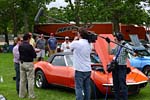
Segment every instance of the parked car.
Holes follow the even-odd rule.
[[[129,59],[131,66],[133,66],[140,70],[141,71],[147,76],[149,77],[150,75],[150,53],[148,51],[143,45],[136,34],[132,34],[131,36],[130,34],[131,42],[128,43],[128,47],[134,51],[136,51],[137,54],[139,54],[135,57],[129,53],[129,55],[128,53]]]
[[[50,84],[59,85],[57,86],[62,86],[75,89],[73,88],[75,87],[74,80],[74,74],[73,61],[72,63],[73,57],[73,55],[74,54],[65,52],[66,53],[57,53],[49,57],[48,61],[41,61],[37,62],[34,64],[35,72],[35,84],[37,88],[45,88]],[[104,67],[102,64],[102,62],[98,55],[95,53],[91,53],[91,65],[92,69],[91,78],[91,98],[97,98],[97,96],[108,94],[108,95],[112,95],[113,91],[113,85],[112,78],[112,74],[107,73],[104,69]],[[127,75],[127,79],[128,93],[130,94],[139,93],[140,90],[146,86],[148,78],[141,72],[135,68],[134,67],[130,67],[131,69],[131,73]]]
[[[147,76],[149,77],[150,75],[150,53],[144,48],[137,47],[135,48],[134,46],[130,45],[130,46],[135,52],[135,49],[138,55],[136,56],[131,55],[133,54],[128,53],[128,55],[131,66],[133,66],[140,70],[141,71]]]

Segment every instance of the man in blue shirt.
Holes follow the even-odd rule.
[[[57,41],[55,37],[54,38],[54,33],[50,33],[50,36],[48,40],[48,44],[49,56],[55,53],[56,53],[57,43]]]

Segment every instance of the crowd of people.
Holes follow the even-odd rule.
[[[15,72],[16,70],[16,89],[18,94],[20,98],[25,98],[27,92],[29,98],[35,98],[34,89],[34,73],[33,62],[36,58],[37,61],[44,60],[46,53],[46,46],[48,49],[48,56],[49,56],[57,52],[57,48],[58,42],[55,36],[54,37],[54,33],[50,33],[49,39],[46,41],[43,34],[40,34],[36,40],[33,39],[32,34],[31,32],[24,34],[23,38],[19,37],[15,38],[16,44],[13,49]],[[60,52],[73,52],[73,66],[75,69],[75,86],[76,100],[90,100],[90,85],[91,67],[90,54],[93,49],[87,38],[88,32],[85,28],[81,28],[77,31],[77,35],[71,43],[68,36],[64,37],[64,42],[62,43],[60,48]],[[110,42],[111,42],[109,38],[105,38],[108,43],[108,52],[109,54],[113,54],[118,57],[117,62],[118,60],[118,65],[117,69],[112,72],[113,77],[114,89],[114,94],[115,100],[120,100],[120,91],[122,92],[124,100],[127,100],[128,98],[127,88],[126,83],[126,61],[127,57],[126,54],[126,50],[125,48],[117,49],[121,47],[118,45],[113,49],[110,48]],[[124,39],[123,38],[123,37],[120,32],[116,37],[117,43],[122,43]]]
[[[35,98],[34,89],[34,71],[33,62],[35,61],[39,61],[44,60],[46,53],[46,46],[48,49],[48,56],[49,56],[57,52],[57,47],[58,43],[56,37],[55,39],[54,33],[50,33],[50,35],[47,41],[45,39],[43,34],[40,34],[35,40],[33,37],[32,33],[30,32],[25,34],[24,33],[23,37],[19,37],[19,36],[14,38],[14,42],[13,53],[13,57],[14,67],[16,75],[14,78],[14,79],[16,82],[16,89],[17,93],[20,98],[25,98],[27,93],[29,98]],[[67,52],[70,50],[69,46],[70,42],[69,41],[69,37],[66,36],[64,41],[61,46],[61,51],[63,52]]]
[[[27,33],[25,35],[24,33],[23,40],[21,37],[17,37],[16,40],[16,44],[13,49],[14,61],[13,59],[16,73],[16,79],[15,77],[16,83],[16,89],[18,94],[20,98],[25,98],[27,91],[29,95],[27,96],[30,98],[35,98],[34,89],[34,71],[33,62],[35,57],[36,59],[36,52],[34,48],[34,45],[31,45],[30,42],[32,36],[30,35],[32,34]]]

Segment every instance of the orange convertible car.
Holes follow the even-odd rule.
[[[69,87],[70,88],[74,88],[74,69],[72,66],[72,53],[57,53],[49,57],[48,61],[40,61],[34,64],[35,72],[35,83],[36,87],[41,88],[47,88],[45,87],[49,84],[53,84],[61,86]],[[95,44],[95,46],[97,54],[95,52],[91,53],[91,65],[92,69],[91,80],[91,96],[95,97],[95,92],[98,96],[100,94],[98,93],[105,95],[106,93],[110,96],[113,92],[112,74],[107,72],[106,70],[106,66],[109,61],[111,57],[107,54],[106,49],[107,45],[104,39],[98,38],[98,39]],[[140,89],[146,86],[148,79],[144,74],[137,69],[128,65],[131,69],[131,71],[127,76],[127,81],[126,81],[128,88],[128,93],[130,94],[139,93]]]

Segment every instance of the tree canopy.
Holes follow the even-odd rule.
[[[71,1],[73,0],[64,0],[69,4],[65,7],[62,7],[58,8],[54,7],[49,9],[46,8],[46,4],[48,4],[56,0],[0,0],[0,34],[5,34],[6,38],[8,33],[14,34],[16,36],[20,33],[28,32],[29,31],[33,31],[33,27],[35,23],[34,18],[40,7],[44,7],[44,14],[49,17],[47,19],[44,15],[44,17],[40,17],[40,23],[45,22],[43,23],[50,22],[68,22],[73,21],[78,25],[80,25],[80,22],[87,24],[89,23],[96,22],[112,22],[114,26],[114,32],[116,32],[120,31],[119,27],[119,23],[128,24],[134,24],[141,25],[146,24],[148,27],[150,23],[149,9],[147,11],[143,8],[144,4],[150,5],[150,0],[74,0],[74,2]],[[54,20],[54,19],[58,19],[59,20]]]

